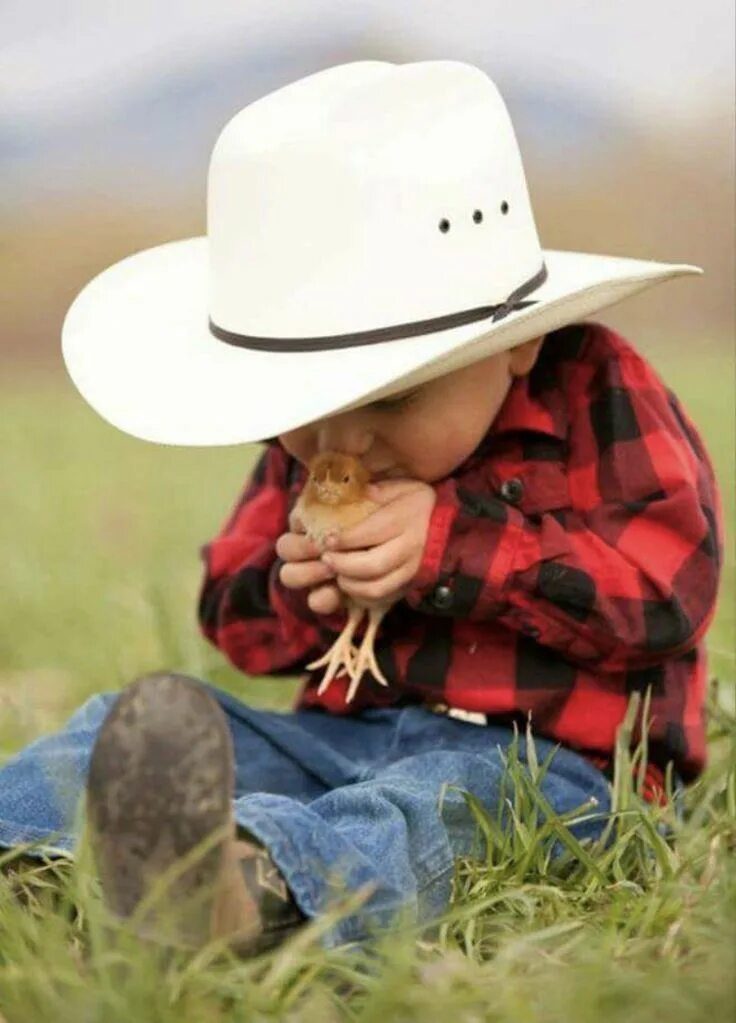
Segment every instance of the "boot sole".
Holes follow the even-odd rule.
[[[161,891],[154,896],[154,905],[135,924],[140,936],[158,938],[164,925],[173,943],[195,948],[209,937],[213,900],[223,864],[223,855],[228,838],[236,832],[231,809],[234,790],[234,756],[231,736],[223,710],[201,684],[185,676],[161,673],[147,676],[129,685],[111,708],[98,733],[91,756],[86,793],[87,818],[93,854],[107,905],[118,917],[130,917],[158,880]],[[181,858],[189,855],[187,863],[182,871]]]

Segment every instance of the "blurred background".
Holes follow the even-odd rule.
[[[90,412],[67,379],[60,356],[60,325],[71,299],[91,276],[135,250],[206,231],[205,188],[210,151],[225,122],[250,101],[292,80],[333,64],[367,58],[397,61],[454,58],[476,63],[498,83],[516,127],[543,246],[699,264],[705,277],[664,284],[598,314],[644,352],[678,393],[706,439],[720,473],[729,530],[733,515],[734,405],[734,16],[731,0],[676,4],[668,0],[471,2],[467,0],[248,2],[177,0],[76,0],[63,4],[6,0],[0,11],[0,335],[3,367],[2,470],[9,497],[3,530],[5,633],[0,650],[0,683],[6,751],[54,722],[90,691],[118,687],[139,671],[179,666],[241,691],[244,684],[198,637],[194,615],[199,574],[198,547],[220,527],[258,453],[258,446],[194,451],[155,447],[124,436]],[[729,533],[726,580],[712,641],[714,672],[733,678],[732,544]],[[263,699],[287,704],[294,684],[280,681]]]
[[[656,289],[608,314],[610,323],[645,337],[684,335],[699,346],[729,333],[733,314],[733,6],[729,0],[702,0],[696,5],[674,5],[666,0],[593,5],[586,0],[499,2],[393,2],[386,0],[207,1],[79,0],[63,4],[9,0],[2,4],[0,82],[0,209],[3,251],[3,342],[9,356],[58,365],[58,328],[65,308],[88,277],[132,250],[205,231],[205,181],[210,151],[223,124],[248,102],[294,79],[333,64],[367,58],[403,61],[448,57],[477,63],[497,81],[516,126],[543,245],[700,264],[706,277]]]

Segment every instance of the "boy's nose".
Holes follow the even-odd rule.
[[[373,434],[358,422],[352,414],[348,413],[343,416],[333,416],[318,425],[317,434],[317,442],[318,452],[332,450],[362,458],[370,448],[373,442]]]

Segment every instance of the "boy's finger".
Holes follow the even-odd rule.
[[[319,547],[305,535],[288,532],[283,534],[277,539],[275,549],[278,556],[286,561],[300,561],[318,558],[320,553]]]
[[[280,580],[287,588],[298,589],[318,584],[335,577],[335,572],[318,560],[301,562],[286,562],[280,567],[279,574]]]
[[[400,591],[405,588],[407,581],[407,571],[403,565],[394,571],[381,578],[372,580],[357,580],[342,576],[338,576],[338,585],[341,591],[352,597],[366,601],[381,601],[385,599],[392,601],[400,599]]]
[[[350,551],[337,550],[328,552],[321,556],[321,562],[335,569],[336,573],[358,580],[373,579],[387,575],[406,561],[403,536],[398,536],[391,540],[368,550]]]
[[[400,534],[400,530],[396,524],[394,511],[389,506],[380,508],[373,512],[364,520],[356,525],[341,531],[337,543],[334,547],[328,544],[328,549],[339,550],[345,550],[365,548],[388,542]]]
[[[342,605],[342,595],[338,587],[333,584],[318,587],[312,590],[309,595],[307,601],[310,608],[317,613],[322,614],[331,614],[339,610]]]

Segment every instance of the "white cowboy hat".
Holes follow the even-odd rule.
[[[341,411],[383,398],[560,327],[667,278],[703,272],[695,266],[541,249],[517,142],[503,99],[492,81],[473,65],[445,60],[402,64],[366,60],[332,67],[281,88],[242,109],[223,128],[212,151],[208,181],[207,235],[167,243],[133,254],[100,273],[74,298],[62,330],[64,360],[77,389],[102,417],[128,434],[163,444],[220,445],[262,440]]]

